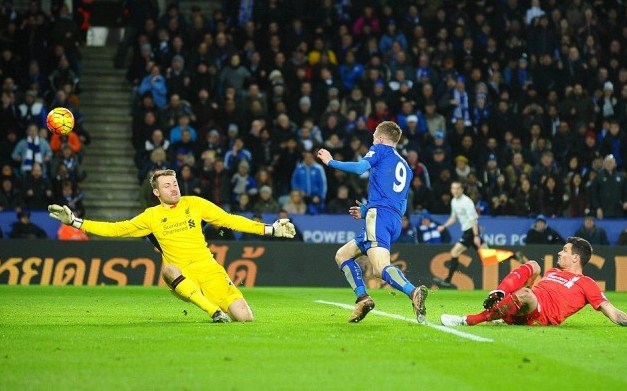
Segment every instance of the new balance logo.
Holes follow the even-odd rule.
[[[190,229],[193,228],[195,228],[196,225],[194,220],[193,219],[189,219],[188,221],[188,225]]]

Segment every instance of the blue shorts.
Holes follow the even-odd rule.
[[[368,249],[375,247],[382,247],[390,250],[392,243],[397,240],[400,235],[401,229],[401,220],[394,211],[383,208],[369,208],[366,214],[365,221],[366,223],[364,229],[355,239],[356,244],[362,253],[366,254]]]

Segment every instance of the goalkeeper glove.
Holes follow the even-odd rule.
[[[294,225],[290,221],[289,219],[278,219],[271,225],[266,225],[264,233],[268,236],[280,237],[293,238],[296,232]]]
[[[63,223],[63,224],[70,225],[75,228],[80,229],[83,223],[83,219],[77,218],[73,213],[67,205],[61,206],[56,204],[48,205],[49,216],[53,218]]]

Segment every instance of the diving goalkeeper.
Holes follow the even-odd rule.
[[[150,180],[154,195],[159,199],[160,205],[148,208],[130,220],[115,222],[107,222],[84,220],[76,217],[67,206],[49,205],[50,216],[67,225],[98,235],[108,237],[141,237],[151,234],[155,237],[163,257],[164,265],[162,272],[163,279],[174,292],[183,299],[190,301],[208,313],[214,323],[226,323],[232,320],[244,322],[253,320],[253,314],[241,292],[232,282],[223,267],[215,261],[205,242],[201,225],[201,220],[216,226],[224,227],[243,232],[269,236],[293,238],[295,234],[294,225],[287,219],[280,219],[269,225],[240,216],[230,214],[214,204],[202,198],[194,196],[181,196],[175,172],[171,170],[158,170],[152,176]]]

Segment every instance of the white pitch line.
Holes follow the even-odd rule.
[[[479,342],[494,342],[493,339],[483,337],[468,333],[449,327],[428,322],[423,325],[436,329],[440,331],[458,336],[464,338]],[[417,319],[413,318],[408,318],[401,315],[389,313],[377,310],[372,310],[370,313],[395,319],[417,323]],[[350,310],[352,310],[354,306],[341,303],[333,302],[322,300],[316,300],[315,302],[323,304],[331,305]]]

